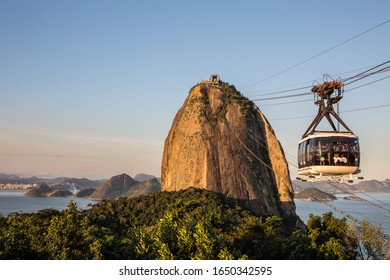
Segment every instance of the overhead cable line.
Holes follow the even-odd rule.
[[[363,79],[373,75],[380,74],[390,71],[390,66],[383,67],[379,69],[376,69],[386,64],[390,63],[390,60],[372,67],[369,69],[357,74],[347,78],[346,78],[341,81],[350,81],[343,85],[349,85]],[[280,99],[292,98],[302,96],[311,95],[314,93],[310,91],[306,92],[292,94],[288,94],[279,96],[257,98],[250,100],[244,96],[237,97],[234,101],[240,102],[263,101],[273,100]],[[264,94],[256,95],[257,96],[265,96],[276,95],[282,93],[290,92],[295,91],[302,89],[311,88],[307,86],[306,87],[302,87],[284,90],[280,91],[270,92]],[[343,92],[347,92],[385,79],[389,77],[385,77],[380,79],[373,81],[348,90],[344,90]],[[292,103],[305,102],[303,101],[291,101],[289,102],[277,103],[274,105],[279,105]],[[371,71],[375,69],[377,71]],[[266,104],[261,106],[267,106]]]
[[[352,215],[349,214],[333,205],[328,202],[325,201],[321,202],[330,208],[338,212],[348,219],[352,220],[353,221],[361,226],[362,226],[362,222],[357,219],[357,218]],[[378,230],[377,233],[379,235],[383,238],[389,241],[390,241],[390,237],[389,235]],[[367,218],[366,220],[368,220]]]
[[[273,168],[271,167],[256,155],[251,149],[247,147],[243,141],[239,138],[231,127],[228,121],[225,121],[225,122],[227,126],[235,137],[247,151],[251,154],[258,160],[266,167],[272,171],[273,171]]]
[[[274,95],[282,93],[284,93],[288,92],[295,91],[303,89],[308,89],[312,87],[310,86],[304,86],[306,87],[302,87],[291,89],[285,90],[272,92],[268,93],[253,95],[251,96],[263,96]]]
[[[382,210],[390,213],[390,210],[383,207],[374,203],[371,201],[365,199],[358,196],[354,193],[352,192],[339,187],[333,183],[329,182],[330,185],[342,192],[350,195],[355,198],[358,198],[360,202],[364,204],[380,214],[386,216],[384,217],[389,217],[389,216],[383,213],[378,211],[379,210],[372,207],[376,207]]]
[[[274,88],[263,90],[246,91],[247,94],[251,94],[247,96],[249,97],[256,96],[261,96],[262,94],[266,95],[273,92],[274,91],[288,88],[293,86],[304,85],[310,83],[314,80],[318,80],[319,78],[315,79],[311,79],[313,80],[298,83],[287,85],[275,88]],[[369,65],[371,66],[362,67],[358,69],[351,70],[340,73],[329,75],[332,76],[336,76],[338,77],[347,74],[363,70],[374,67],[376,65]],[[288,91],[293,91],[294,89],[290,90],[285,90]],[[310,86],[306,87],[308,88],[310,88]],[[304,88],[306,88],[305,87],[301,87]]]
[[[289,164],[298,169],[298,168],[297,164],[294,163],[288,160],[287,159],[288,164]]]
[[[385,77],[371,82],[355,87],[344,91],[344,93],[347,92],[363,87],[374,83],[379,81],[384,80],[390,77],[390,76],[387,76]]]
[[[389,107],[390,105],[390,104],[382,104],[384,105],[380,105],[368,107],[355,109],[350,110],[346,110],[339,113],[346,113],[358,111],[373,109],[385,107]],[[305,115],[307,116],[290,117],[286,118],[272,119],[269,120],[276,121],[289,120],[296,119],[311,118],[316,116],[314,115]]]
[[[315,55],[296,64],[284,70],[270,76],[253,84],[246,87],[244,88],[249,88],[259,84],[270,79],[286,72],[301,65],[330,51],[357,38],[389,22],[390,22],[390,19],[387,20],[371,28],[352,37],[340,43],[321,52]]]
[[[389,207],[390,207],[390,204],[388,204],[380,200],[379,200],[372,196],[367,194],[366,192],[362,192],[361,194],[362,194],[369,197],[374,200],[383,204]]]
[[[359,197],[354,194],[355,193],[349,192],[331,183],[329,183],[329,184],[337,189],[342,190],[340,191],[345,192],[348,194],[352,195],[353,197],[357,197],[364,200],[358,200],[370,208],[379,213],[387,217],[389,217],[388,216],[374,208],[366,202],[368,202],[375,206],[379,206],[376,204]],[[342,210],[337,208],[336,206],[332,204],[327,202],[322,202],[326,205],[340,213],[346,217],[354,221],[360,225],[362,225],[362,222],[360,221],[355,217],[346,213]],[[378,232],[379,235],[388,240],[390,240],[390,236],[384,233]],[[390,211],[386,209],[381,207],[380,208],[387,210],[385,211]]]
[[[379,108],[385,107],[389,107],[390,105],[390,104],[382,104],[384,105],[380,105],[368,107],[356,109],[347,110],[340,112],[343,113],[347,113],[351,112],[360,111]]]
[[[253,101],[261,101],[270,100],[279,99],[290,98],[299,96],[310,95],[313,93],[311,92],[304,92],[306,93],[301,93],[289,95],[274,97],[262,98],[256,99],[251,100]]]
[[[276,103],[266,104],[262,104],[261,107],[270,106],[283,105],[290,104],[299,103],[313,101],[313,99],[305,99],[303,100],[294,101],[286,102]]]
[[[349,85],[356,82],[373,75],[382,73],[390,71],[390,66],[385,67],[387,68],[381,69],[379,70],[374,72],[361,77],[350,82],[343,85]]]
[[[349,80],[352,79],[356,78],[368,72],[384,65],[390,62],[390,60],[387,60],[387,61],[378,65],[374,66],[369,69],[351,77],[344,79],[341,81],[344,83]]]
[[[348,85],[352,83],[357,81],[375,74],[378,74],[390,71],[390,66],[385,67],[374,72],[369,72],[371,71],[386,64],[390,63],[390,60],[387,61],[378,65],[373,66],[369,66],[369,69],[366,67],[358,69],[359,70],[366,69],[368,70],[366,70],[362,72],[347,78],[340,80],[345,84],[343,85]],[[302,89],[307,89],[313,87],[311,86],[306,86],[302,87],[296,88],[282,90],[278,91],[273,91],[269,92],[265,91],[265,93],[253,95],[250,96],[266,96],[273,95],[295,91]],[[353,80],[351,79],[356,79],[348,83],[344,83],[347,81]],[[356,70],[353,71],[349,71],[345,73],[348,73],[358,71]],[[337,76],[341,75],[339,74],[340,75],[336,75]]]
[[[358,81],[364,78],[368,77],[372,75],[386,72],[390,70],[390,66],[386,66],[388,67],[383,68],[371,73],[366,74],[347,83],[344,83],[344,85],[348,85]]]
[[[269,97],[263,98],[253,99],[253,101],[263,101],[279,99],[291,98],[295,97],[300,96],[310,95],[314,93],[311,92],[303,92],[305,93],[301,93],[286,95],[274,97]],[[386,67],[380,69],[375,71],[376,72],[367,73],[366,72],[364,76],[361,76],[361,73],[357,75],[354,76],[358,77],[354,80],[353,80],[346,84],[344,85],[348,85],[358,81],[364,78],[366,78],[370,76],[390,71],[390,66],[386,66]],[[390,77],[390,76],[386,76],[386,77],[375,80],[367,83],[348,90],[343,91],[345,92],[349,92],[355,89],[381,81]],[[350,80],[349,77],[348,80]]]

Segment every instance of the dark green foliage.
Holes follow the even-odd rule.
[[[221,194],[193,188],[183,191],[154,193],[150,195],[131,198],[120,198],[116,200],[104,200],[83,211],[78,210],[75,203],[70,203],[67,209],[60,211],[50,209],[31,214],[12,214],[5,218],[0,216],[0,259],[181,259],[353,259],[355,255],[354,243],[346,238],[347,225],[344,219],[336,219],[330,212],[322,216],[310,216],[307,233],[301,230],[287,229],[279,217],[257,217]]]
[[[311,245],[317,252],[319,259],[356,259],[356,248],[355,246],[356,242],[352,242],[348,237],[348,230],[349,228],[346,221],[346,218],[338,219],[330,212],[322,214],[322,217],[310,214],[308,223],[307,224],[309,234],[308,235],[311,241]]]

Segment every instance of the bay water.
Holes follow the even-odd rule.
[[[305,224],[309,218],[309,214],[320,215],[326,212],[332,212],[336,217],[340,218],[347,215],[361,221],[365,218],[375,225],[382,225],[384,232],[390,234],[390,193],[358,193],[354,194],[364,199],[363,201],[351,200],[345,200],[346,194],[340,194],[336,195],[337,199],[329,203],[330,206],[320,202],[310,202],[295,200],[297,214]],[[75,201],[79,209],[87,209],[91,204],[98,203],[87,198],[67,197],[33,197],[25,196],[23,191],[0,191],[0,214],[6,216],[11,213],[16,212],[32,213],[42,209],[52,208],[62,210],[66,208],[70,201]]]

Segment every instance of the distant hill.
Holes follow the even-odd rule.
[[[77,190],[80,190],[86,188],[95,188],[99,186],[104,180],[92,180],[85,178],[77,178],[57,177],[59,178],[49,179],[45,180],[48,184],[54,187],[58,187],[62,186],[65,188],[71,187]]]
[[[95,200],[99,200],[105,198],[116,198],[122,195],[128,191],[132,185],[136,184],[137,182],[132,178],[128,175],[123,173],[124,174],[117,175],[112,177],[97,188],[95,192],[92,193],[89,197],[90,199]]]
[[[75,194],[76,197],[88,197],[93,194],[96,190],[95,188],[86,188],[81,190],[76,193]]]
[[[316,188],[308,188],[304,189],[295,195],[295,199],[307,201],[332,201],[336,199],[337,199],[334,195],[324,192]]]
[[[88,197],[93,200],[98,200],[106,198],[114,199],[122,196],[131,197],[141,195],[147,195],[153,192],[157,191],[161,191],[161,187],[160,183],[157,178],[154,177],[148,180],[141,182],[135,180],[126,174],[122,174],[114,176],[104,183],[99,186],[94,193],[93,193]]]
[[[293,181],[293,187],[295,192],[298,193],[305,189],[310,188],[316,188],[324,192],[333,194],[344,193],[370,192],[385,193],[390,193],[390,179],[386,179],[388,180],[382,181],[372,180],[362,181],[356,184],[352,184],[331,182],[304,182],[296,180]]]
[[[25,194],[26,196],[37,197],[64,197],[71,196],[74,194],[71,192],[66,190],[62,190],[54,189],[45,183],[41,183],[35,188],[30,190]]]
[[[24,178],[17,175],[9,174],[0,174],[0,184],[37,184],[44,183],[55,189],[62,189],[72,191],[77,190],[81,190],[87,188],[95,188],[99,186],[102,182],[102,180],[92,180],[85,178],[80,178],[82,179],[77,178],[57,177],[58,178],[49,179],[34,177]]]
[[[356,192],[381,192],[386,193],[390,192],[390,179],[388,179],[384,181],[371,180],[367,181],[362,181],[355,185],[354,186]]]
[[[85,178],[74,178],[60,177],[49,179],[34,177],[24,178],[17,175],[9,174],[0,174],[0,184],[39,184],[44,183],[51,187],[55,189],[62,190],[67,190],[73,193],[74,192],[87,188],[97,188],[104,180],[92,180]]]
[[[161,191],[161,185],[158,179],[157,178],[153,178],[143,182],[140,182],[132,186],[123,196],[130,197],[132,197],[140,195],[148,195],[153,192],[157,192]]]
[[[155,177],[155,176],[143,173],[140,173],[134,176],[134,180],[138,181],[139,182],[144,182],[157,177]]]
[[[0,184],[5,184],[9,183],[14,184],[35,184],[43,181],[42,180],[42,179],[36,177],[24,178],[21,177],[17,175],[11,174],[4,174],[0,173]]]

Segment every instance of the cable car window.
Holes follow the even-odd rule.
[[[357,139],[353,139],[353,137],[350,141],[350,150],[353,152],[357,152],[358,154],[359,150],[359,143]]]
[[[332,156],[331,164],[336,166],[343,165],[349,165],[349,152],[348,154],[349,148],[349,139],[345,137],[332,137],[331,143],[332,149]]]
[[[298,154],[299,168],[301,168],[305,166],[304,159],[304,151],[305,143],[307,142],[303,142],[299,144]]]
[[[315,139],[314,140],[314,156],[315,160],[314,164],[317,165],[330,165],[330,146],[329,139],[326,137],[319,137]]]
[[[301,168],[302,166],[302,143],[299,143],[298,148],[298,167]]]
[[[349,142],[349,150],[350,148],[349,158],[348,162],[350,166],[359,166],[359,144],[358,139],[354,138],[351,138]]]
[[[305,166],[309,166],[311,165],[310,160],[310,147],[311,139],[308,139],[305,143],[303,154],[304,167]]]
[[[312,162],[313,160],[313,139],[309,139],[308,141],[307,139],[306,146],[306,166],[309,166],[313,164]]]

